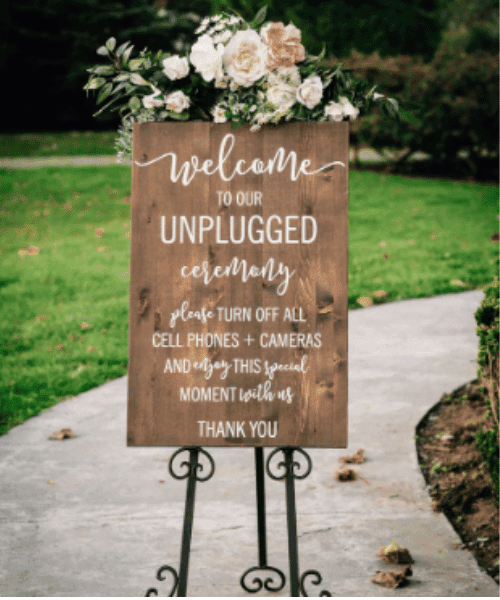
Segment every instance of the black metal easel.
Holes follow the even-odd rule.
[[[265,496],[265,473],[274,480],[286,480],[286,493],[289,565],[291,597],[308,596],[305,590],[305,582],[308,577],[312,577],[311,584],[320,585],[323,579],[317,570],[307,570],[300,576],[298,560],[298,550],[295,495],[295,479],[305,479],[312,471],[312,461],[306,451],[298,447],[286,446],[277,448],[269,454],[264,468],[264,453],[261,447],[255,447],[258,550],[258,565],[248,569],[241,577],[240,584],[246,592],[255,593],[264,588],[270,592],[280,592],[284,587],[287,579],[282,571],[268,564],[267,547]],[[162,566],[155,575],[160,582],[166,579],[165,573],[170,573],[173,578],[173,584],[169,596],[185,597],[186,595],[196,487],[196,481],[204,482],[211,478],[215,470],[215,463],[211,455],[200,447],[182,447],[174,453],[169,462],[169,473],[176,479],[188,479],[186,498],[179,572],[169,565]],[[178,456],[185,452],[189,452],[189,461],[185,460],[176,467],[175,462]],[[157,596],[159,591],[155,588],[149,588],[145,596]],[[208,472],[202,474],[206,466],[200,460],[201,456],[208,461]],[[279,453],[283,453],[283,459],[274,464],[273,460]],[[328,591],[322,590],[319,596],[332,596]],[[305,460],[305,464],[294,458],[294,453]],[[256,576],[250,582],[246,581],[252,574]],[[267,572],[267,576],[258,574]]]

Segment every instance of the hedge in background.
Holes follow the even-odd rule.
[[[358,131],[359,140],[382,152],[387,148],[405,149],[405,153],[398,161],[403,162],[416,152],[421,151],[429,154],[434,161],[452,162],[462,158],[465,162],[465,167],[471,175],[477,175],[486,158],[497,161],[499,154],[499,83],[498,79],[499,57],[481,50],[470,53],[455,53],[444,49],[437,52],[431,61],[427,62],[416,56],[381,57],[376,53],[366,56],[353,51],[344,66],[355,70],[356,74],[367,78],[391,96],[396,96],[404,100],[399,122],[392,121],[383,114],[363,120]],[[405,111],[405,105],[411,108]]]

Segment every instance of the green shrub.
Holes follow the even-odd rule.
[[[498,425],[498,411],[499,389],[498,385],[499,365],[499,282],[497,277],[484,289],[485,295],[475,315],[477,326],[476,332],[479,338],[479,347],[477,360],[478,366],[478,377],[487,390],[490,398],[490,403],[489,410],[492,417]]]
[[[498,77],[499,57],[480,50],[469,53],[453,53],[445,49],[437,52],[431,61],[425,63],[422,58],[414,56],[381,57],[376,53],[366,56],[353,51],[343,66],[354,70],[356,74],[375,84],[389,96],[397,96],[403,100],[400,121],[395,121],[382,113],[359,122],[358,140],[380,151],[388,148],[403,149],[407,151],[399,161],[403,161],[418,151],[428,153],[435,161],[456,162],[461,156],[469,173],[476,175],[484,162],[498,159],[499,120],[498,97]]]
[[[499,499],[499,445],[496,431],[493,429],[484,430],[481,428],[477,433],[477,446],[489,471],[497,506]]]
[[[495,280],[485,288],[485,295],[475,315],[477,326],[476,332],[479,337],[479,347],[477,360],[478,366],[478,378],[486,391],[488,399],[488,413],[495,426],[486,430],[480,429],[477,433],[477,446],[489,471],[497,502],[499,497],[499,422],[498,418],[499,412],[499,388],[498,384],[499,366],[499,281],[496,277]]]

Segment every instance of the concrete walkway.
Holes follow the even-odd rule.
[[[476,376],[476,344],[474,315],[483,293],[477,291],[385,305],[350,312],[349,361],[349,446],[347,450],[310,450],[314,466],[310,477],[296,483],[298,519],[300,570],[317,569],[324,578],[321,587],[306,586],[311,597],[326,589],[336,596],[429,597],[498,596],[498,586],[478,568],[443,515],[434,512],[417,463],[414,441],[415,428],[421,418],[441,397]],[[0,438],[0,595],[5,596],[144,596],[146,589],[157,584],[161,595],[167,595],[167,585],[154,580],[157,568],[166,563],[178,567],[186,482],[171,479],[167,470],[172,448],[125,448],[126,377],[57,405]],[[190,596],[246,596],[238,582],[244,571],[258,563],[254,487],[253,449],[213,449],[217,472],[208,482],[198,484],[188,590]],[[288,572],[284,484],[266,479],[269,564]],[[394,542],[409,549],[415,560],[410,586],[392,591],[369,582],[371,575],[385,567],[376,556],[379,546]],[[339,483],[333,477],[340,456],[353,452],[362,447],[368,460],[355,468],[367,481]],[[64,427],[71,427],[79,437],[61,442],[47,440],[49,434]],[[279,595],[290,595],[288,584]]]

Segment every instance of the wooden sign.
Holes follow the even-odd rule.
[[[345,447],[347,426],[347,263],[348,123],[292,123],[281,126],[266,126],[257,132],[224,124],[187,122],[135,124],[132,184],[132,225],[128,423],[128,444],[134,446],[262,446]]]

